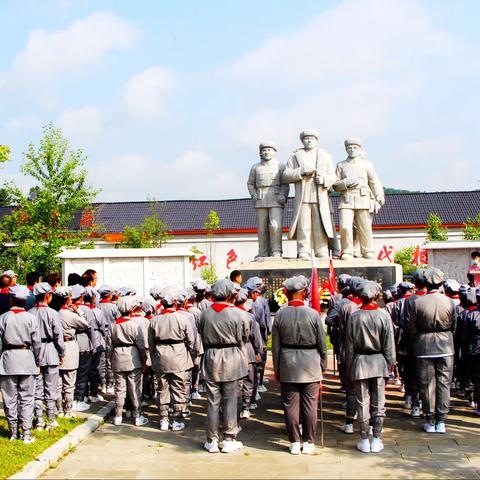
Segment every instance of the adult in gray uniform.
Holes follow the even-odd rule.
[[[288,197],[289,184],[282,184],[282,174],[285,167],[276,160],[277,146],[272,142],[262,142],[259,147],[261,162],[252,166],[247,184],[250,195],[255,204],[259,250],[255,260],[261,260],[266,257],[282,257],[283,208]]]
[[[171,425],[172,431],[179,431],[185,429],[185,424],[181,421],[182,413],[187,404],[186,391],[186,383],[189,372],[193,366],[192,356],[194,352],[195,337],[190,320],[183,314],[176,312],[176,293],[178,289],[174,287],[167,287],[162,294],[162,303],[164,307],[160,314],[155,316],[150,320],[148,340],[152,365],[158,384],[158,402],[160,418],[160,430],[167,431]],[[169,421],[169,409],[172,402],[171,424]]]
[[[300,133],[300,139],[304,147],[293,152],[288,161],[282,177],[283,183],[295,183],[295,198],[293,218],[288,235],[289,240],[296,238],[298,259],[309,259],[312,247],[316,257],[328,259],[328,243],[330,238],[333,242],[334,235],[328,195],[328,189],[337,181],[331,156],[327,151],[317,148],[318,140],[318,133],[314,130],[306,130]]]
[[[42,345],[36,318],[24,310],[24,304],[30,293],[27,287],[15,285],[8,290],[11,309],[0,316],[0,383],[5,413],[11,435],[10,440],[16,439],[18,434],[18,419],[23,432],[23,440],[26,445],[35,441],[31,434],[34,405],[35,375],[39,372],[38,367]]]
[[[47,429],[59,426],[55,419],[55,403],[57,396],[57,388],[59,376],[59,366],[63,361],[65,351],[64,342],[63,330],[58,312],[49,307],[53,294],[51,285],[43,281],[43,283],[37,283],[33,288],[32,292],[35,298],[35,306],[28,311],[36,317],[42,344],[39,362],[40,372],[36,377],[35,382],[35,413],[37,421],[37,429],[42,429],[46,426],[43,416],[43,403],[45,403],[48,422]]]
[[[223,441],[222,452],[231,453],[239,449],[244,445],[235,439],[239,431],[237,413],[238,381],[247,375],[248,369],[247,362],[242,352],[242,344],[246,339],[248,335],[242,312],[232,306],[235,289],[234,283],[227,279],[219,279],[212,285],[212,293],[215,301],[211,307],[202,313],[200,320],[200,331],[205,351],[201,372],[206,384],[207,408],[207,440],[204,445],[205,449],[211,453],[219,453],[220,427],[223,434]]]
[[[122,316],[113,323],[108,330],[106,343],[107,353],[110,359],[115,381],[115,415],[113,421],[113,425],[121,425],[123,419],[122,415],[126,397],[128,392],[135,424],[137,426],[145,425],[149,421],[140,412],[140,401],[142,393],[142,372],[147,360],[147,350],[143,330],[140,324],[132,319],[130,315],[137,302],[135,296],[125,296],[120,299],[117,305]]]
[[[417,362],[420,395],[421,395],[425,419],[424,430],[428,433],[445,433],[446,427],[445,423],[449,409],[450,397],[450,387],[453,373],[454,355],[454,347],[453,334],[455,330],[455,304],[453,300],[440,293],[439,289],[444,281],[444,274],[439,269],[431,268],[426,271],[426,279],[428,292],[426,296],[417,297],[412,303],[409,315],[409,327],[413,342],[413,349]]]
[[[59,367],[59,377],[57,385],[57,395],[56,406],[58,415],[64,415],[67,419],[73,416],[72,409],[73,411],[74,394],[79,363],[79,347],[76,338],[77,331],[82,331],[88,329],[89,325],[86,319],[77,313],[77,308],[72,305],[72,291],[70,287],[57,287],[54,292],[56,303],[60,309],[58,312],[62,326],[64,342],[64,355],[63,362]]]
[[[284,286],[287,292],[288,304],[278,311],[273,325],[272,338],[272,352],[275,375],[281,384],[281,392],[284,403],[285,422],[290,443],[290,453],[296,455],[301,453],[308,454],[314,454],[317,419],[317,407],[319,388],[322,377],[322,373],[327,367],[327,353],[325,337],[325,333],[319,313],[315,310],[305,306],[305,300],[307,296],[308,280],[302,276],[296,276],[285,281]],[[303,450],[300,443],[303,436]],[[302,433],[299,429],[302,424]]]
[[[339,179],[333,186],[334,190],[341,193],[340,201],[338,206],[339,212],[340,232],[342,251],[342,260],[351,260],[354,255],[354,226],[358,237],[362,256],[367,259],[375,259],[375,254],[373,248],[372,223],[373,214],[377,212],[385,202],[383,187],[372,164],[367,159],[366,154],[362,150],[362,141],[357,138],[348,138],[344,142],[348,157],[345,161],[339,162],[336,168],[336,175]]]
[[[380,286],[376,282],[364,281],[359,287],[359,296],[362,302],[361,308],[353,313],[347,325],[347,330],[345,347],[346,353],[346,366],[353,383],[357,404],[358,420],[360,424],[361,439],[357,446],[360,451],[378,453],[384,448],[381,436],[385,414],[385,383],[394,362],[392,324],[389,314],[378,306],[376,300],[381,294]],[[368,438],[370,418],[372,419],[373,437],[371,444]]]

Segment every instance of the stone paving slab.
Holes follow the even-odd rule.
[[[326,376],[324,392],[324,426],[325,448],[318,447],[314,456],[289,456],[278,387],[269,370],[269,391],[262,396],[259,406],[250,420],[242,420],[242,431],[238,437],[246,445],[241,451],[233,454],[209,454],[202,449],[205,438],[204,424],[206,413],[204,399],[194,405],[186,430],[178,433],[159,431],[156,407],[152,404],[145,409],[150,423],[143,427],[134,427],[128,419],[120,428],[106,423],[80,445],[55,468],[48,471],[44,478],[220,478],[332,478],[337,479],[366,478],[370,479],[381,478],[466,478],[480,480],[480,418],[474,416],[463,400],[454,398],[446,435],[427,434],[422,431],[422,420],[412,420],[402,408],[402,395],[396,386],[388,386],[388,409],[384,435],[385,450],[379,454],[362,454],[355,449],[358,438],[358,425],[354,435],[346,435],[338,430],[344,418],[341,407],[344,397],[339,391],[338,379],[332,375]],[[316,444],[320,446],[320,427]]]

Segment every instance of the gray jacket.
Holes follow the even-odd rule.
[[[263,349],[263,343],[259,326],[258,325],[253,314],[244,310],[241,308],[239,308],[243,315],[244,319],[245,327],[245,331],[248,332],[247,339],[242,345],[242,351],[246,358],[248,363],[256,363],[256,354],[261,354]]]
[[[242,352],[242,343],[246,340],[247,334],[245,327],[244,316],[240,310],[224,302],[215,302],[211,307],[203,311],[200,320],[200,331],[205,351],[201,371],[204,378],[209,381],[216,382],[228,382],[237,380],[246,376],[248,372],[248,367],[246,359]]]
[[[60,370],[70,370],[77,369],[79,365],[79,345],[78,347],[76,332],[88,329],[89,328],[88,321],[82,316],[64,307],[60,309],[58,313],[60,318],[64,337],[64,347],[65,347],[63,364],[60,366]]]
[[[190,322],[186,316],[176,312],[175,310],[165,309],[161,314],[153,317],[150,321],[148,339],[149,346],[152,365],[152,369],[157,373],[170,373],[187,371],[193,367],[192,355],[194,348],[195,339],[193,330]]]
[[[33,375],[39,372],[38,367],[42,345],[37,321],[35,317],[21,308],[12,308],[0,316],[0,375]],[[12,348],[14,347],[25,347],[23,348]]]
[[[118,309],[116,304],[110,301],[100,300],[97,306],[102,312],[108,325],[112,323],[117,319],[121,317],[121,315]]]
[[[195,348],[197,353],[197,357],[203,355],[204,353],[203,343],[201,337],[199,333],[200,317],[202,312],[198,308],[193,306],[193,305],[188,304],[186,308],[187,312],[193,315],[195,322],[197,333],[195,345]]]
[[[272,353],[275,372],[280,375],[280,381],[286,383],[308,383],[322,381],[322,372],[327,366],[327,351],[324,331],[319,313],[311,308],[303,306],[303,302],[297,306],[293,302],[278,311],[273,325],[272,338]]]
[[[393,335],[392,322],[390,316],[384,309],[368,310],[361,308],[351,314],[347,327],[345,345],[346,367],[352,381],[381,377],[387,378],[391,367],[395,361],[393,349]]]
[[[78,314],[82,316],[86,319],[88,323],[88,327],[84,329],[77,330],[76,337],[80,353],[91,352],[93,348],[92,341],[94,334],[94,322],[93,315],[90,309],[87,305],[83,304],[75,304],[78,310]]]
[[[142,368],[146,364],[147,356],[147,350],[143,331],[139,323],[128,317],[120,317],[115,323],[111,324],[107,334],[106,345],[108,358],[111,360],[112,370],[115,372],[128,372],[138,368]]]
[[[149,347],[148,338],[148,331],[150,323],[150,320],[140,314],[130,317],[134,321],[138,323],[142,331],[143,337],[145,342],[146,356],[147,354],[146,362],[146,366],[150,367],[151,365],[150,351]]]
[[[59,366],[59,358],[64,356],[65,349],[64,344],[63,330],[59,314],[54,310],[45,304],[39,304],[28,311],[37,319],[37,321],[42,344],[39,362],[39,367],[48,366]]]
[[[345,302],[341,302],[341,305],[339,306],[337,322],[338,334],[338,350],[339,360],[341,363],[345,363],[345,343],[347,327],[350,318],[352,314],[360,308],[361,302],[358,298],[349,296],[345,298]]]
[[[438,292],[438,290],[434,290],[423,296],[416,296],[411,303],[408,314],[409,316],[409,331],[413,341],[413,351],[415,356],[446,355],[450,355],[454,354],[454,347],[453,334],[455,330],[455,304],[453,300]]]

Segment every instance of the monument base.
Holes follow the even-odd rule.
[[[242,264],[239,268],[245,281],[251,277],[256,276],[261,277],[267,289],[267,297],[272,301],[272,293],[281,288],[283,283],[286,279],[295,275],[303,275],[310,279],[312,266],[310,260],[267,258],[259,262],[251,262]],[[402,281],[402,266],[388,261],[370,260],[360,258],[347,261],[337,260],[333,259],[333,264],[336,276],[343,273],[360,277],[377,282],[385,288],[394,284]],[[328,280],[329,268],[329,260],[318,260],[317,258],[316,263],[320,286],[323,282]]]

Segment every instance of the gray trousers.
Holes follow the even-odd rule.
[[[33,420],[35,381],[35,375],[2,375],[0,378],[0,386],[2,394],[5,414],[10,429],[11,435],[17,436],[17,424],[19,419],[24,434],[30,434]]]
[[[87,396],[88,390],[88,382],[90,369],[92,358],[92,352],[89,351],[85,352],[80,352],[79,361],[79,366],[77,372],[75,394],[75,400],[80,401],[84,401],[84,397]]]
[[[100,385],[106,385],[106,354],[104,350],[100,352],[95,352],[92,356],[89,373],[90,390],[89,392],[91,396],[97,396],[99,392]]]
[[[253,397],[255,390],[255,378],[256,372],[255,363],[249,363],[247,375],[242,379],[241,384],[242,410],[249,410],[252,400],[254,401]]]
[[[432,358],[417,358],[419,386],[420,394],[422,399],[424,416],[427,422],[431,424],[445,421],[449,412],[450,394],[450,385],[452,381],[454,360],[454,356]]]
[[[275,253],[281,254],[282,250],[282,237],[283,215],[283,208],[277,207],[271,208],[256,208],[257,226],[259,246],[259,252],[258,256],[263,257],[267,257],[271,256]]]
[[[415,357],[407,355],[397,354],[397,359],[399,367],[401,377],[404,383],[405,387],[405,396],[409,396],[412,397],[412,407],[420,407],[420,398],[418,386],[416,365],[416,361]]]
[[[346,419],[346,423],[353,423],[355,415],[357,412],[357,399],[356,394],[353,383],[347,379],[345,380],[346,398],[346,413],[345,415]]]
[[[386,413],[385,404],[385,379],[382,377],[377,377],[366,379],[353,381],[353,387],[355,392],[357,403],[358,420],[360,424],[361,434],[362,438],[367,438],[370,418],[372,418],[373,422],[374,437],[380,437],[381,431],[383,427],[383,419]]]
[[[367,209],[357,209],[341,208],[339,211],[339,221],[342,251],[343,252],[354,256],[354,222],[356,229],[356,234],[359,242],[362,255],[373,252],[372,219],[372,213]]]
[[[132,413],[133,417],[138,417],[140,409],[140,400],[142,393],[142,384],[143,376],[142,374],[143,368],[138,368],[130,371],[120,372],[114,372],[115,405],[115,416],[122,416],[124,406],[127,392],[132,406]]]
[[[57,386],[57,401],[56,401],[58,413],[64,412],[66,414],[71,413],[74,396],[76,381],[77,373],[77,369],[73,369],[69,370],[59,370],[59,376]]]
[[[59,365],[55,366],[46,366],[40,367],[40,374],[35,377],[35,402],[34,411],[37,422],[42,423],[43,421],[43,403],[45,402],[47,417],[50,422],[55,419],[55,403],[57,396],[57,387],[59,379]]]
[[[319,382],[314,382],[310,383],[281,383],[281,393],[284,405],[284,415],[288,436],[290,442],[300,442],[302,436],[300,433],[300,423],[302,426],[303,440],[308,442],[315,443],[316,430],[317,426],[317,411],[319,388]]]
[[[224,439],[235,439],[238,433],[237,405],[238,389],[239,384],[238,380],[227,382],[213,382],[205,379],[207,406],[207,441],[211,442],[213,440],[219,441],[220,421]]]
[[[328,256],[328,238],[324,229],[322,219],[321,219],[319,207],[317,203],[302,203],[300,210],[296,232],[297,246],[297,254],[306,253],[310,255],[312,246],[316,255]]]
[[[186,390],[186,386],[187,378],[191,372],[191,369],[190,371],[167,373],[155,373],[158,385],[158,397],[159,413],[161,420],[168,419],[169,413],[169,409],[171,402],[173,405],[173,419],[179,419],[182,411],[185,409],[187,401]]]

